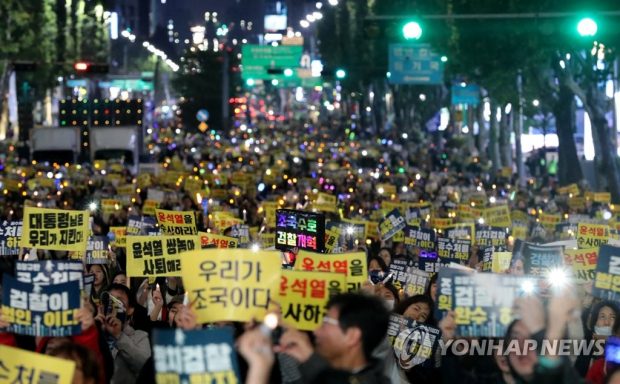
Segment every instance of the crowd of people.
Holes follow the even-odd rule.
[[[237,122],[230,138],[208,133],[201,138],[170,140],[158,169],[146,179],[110,165],[33,164],[9,155],[1,170],[0,222],[21,220],[25,206],[74,210],[91,209],[91,234],[112,237],[109,228],[127,226],[129,216],[144,216],[145,201],[152,199],[149,190],[163,191],[158,208],[195,212],[198,231],[230,235],[230,228],[219,227],[212,214],[225,211],[261,233],[274,232],[262,204],[275,201],[278,207],[309,211],[318,192],[337,197],[336,209],[324,212],[327,221],[353,220],[378,221],[384,217],[383,202],[430,203],[429,213],[418,210],[419,225],[429,227],[434,219],[451,219],[454,224],[462,221],[482,225],[481,217],[455,218],[458,205],[476,206],[470,196],[484,196],[483,207],[505,204],[527,217],[525,241],[543,243],[558,240],[561,235],[539,223],[540,213],[568,218],[570,214],[601,221],[614,211],[612,203],[588,198],[576,206],[552,178],[544,184],[534,178],[524,187],[518,187],[513,171],[493,174],[482,158],[465,155],[459,141],[438,143],[400,139],[364,141],[336,140],[327,128],[305,123],[288,125],[262,123],[251,127]],[[232,322],[200,324],[181,277],[128,278],[126,248],[111,246],[106,264],[84,264],[84,275],[94,275],[91,293],[84,297],[79,314],[81,333],[70,337],[32,337],[1,331],[10,324],[0,316],[0,344],[76,361],[73,384],[150,383],[156,380],[152,335],[155,329],[197,329],[225,327],[234,329],[242,382],[249,383],[571,383],[575,382],[620,383],[620,364],[607,356],[590,354],[544,355],[533,349],[526,353],[497,351],[491,355],[460,354],[437,347],[430,363],[403,369],[386,335],[391,314],[440,329],[442,346],[459,339],[455,313],[449,310],[442,318],[435,318],[438,301],[437,273],[431,276],[423,293],[408,296],[393,281],[389,266],[398,259],[417,267],[421,250],[393,239],[381,240],[380,233],[367,233],[364,240],[339,245],[339,252],[362,251],[367,255],[368,279],[360,291],[333,295],[326,305],[320,326],[311,333],[283,323],[276,331],[263,327],[261,318],[249,323]],[[620,335],[619,304],[602,300],[591,295],[592,282],[578,285],[574,281],[544,297],[530,294],[516,300],[505,341],[576,339],[599,340]],[[2,272],[13,275],[15,259],[61,260],[73,257],[71,250],[22,249],[18,256],[1,256]],[[483,269],[479,250],[474,244],[464,265],[474,270]],[[114,197],[123,202],[110,213],[90,205]],[[521,275],[517,258],[503,273]],[[283,267],[291,267],[295,258],[294,251],[283,256]],[[200,179],[200,195],[183,180]],[[112,301],[123,311],[123,316],[105,311]],[[132,184],[135,192],[119,198],[119,189]],[[514,243],[511,236],[501,251],[511,251]],[[588,186],[578,185],[582,197]],[[234,175],[243,175],[243,183],[236,181]],[[9,181],[19,180],[17,188]],[[259,242],[255,231],[253,243]]]

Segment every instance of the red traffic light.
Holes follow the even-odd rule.
[[[84,73],[103,74],[108,73],[110,67],[106,64],[102,64],[86,62],[78,61],[80,62],[75,62],[73,66],[76,72]]]
[[[89,67],[89,64],[84,62],[76,62],[74,65],[74,69],[77,71],[87,71]]]

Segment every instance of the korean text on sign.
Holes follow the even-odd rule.
[[[157,237],[149,236],[129,236],[127,239],[127,270],[128,276],[179,276],[181,268],[181,258],[185,257],[183,253],[194,250],[198,248],[199,240],[198,236],[161,236]]]
[[[609,300],[616,301],[620,299],[620,247],[618,247],[607,245],[600,246],[596,268],[596,272],[592,294],[594,297],[598,297],[604,300]]]
[[[598,248],[589,248],[591,249],[564,250],[564,258],[565,264],[571,267],[575,278],[580,282],[584,283],[595,280],[597,259],[598,259]]]
[[[280,283],[280,288],[279,301],[282,313],[283,320],[288,323],[295,324],[297,329],[313,331],[321,325],[325,311],[325,307],[329,299],[333,296],[346,290],[345,276],[342,274],[319,272],[311,272],[283,270]]]
[[[255,251],[247,249],[208,249],[199,251],[188,252],[181,259],[183,281],[197,314],[198,321],[203,323],[218,321],[248,321],[254,318],[262,318],[266,312],[271,300],[277,298],[280,280],[281,258],[280,252],[272,251]]]
[[[52,250],[57,250],[78,251],[82,252],[86,250],[89,227],[88,211],[78,211],[25,207],[21,242],[20,246],[26,248],[32,248]]]
[[[195,216],[194,212],[190,211],[173,211],[156,209],[156,217],[161,230],[162,234],[167,235],[197,235]]]
[[[182,331],[181,329],[171,330],[156,329],[153,338],[153,356],[157,383],[223,383],[232,384],[239,383],[239,375],[238,364],[233,344],[233,333],[231,328],[223,328],[219,329]]]
[[[76,315],[80,305],[80,290],[79,283],[75,281],[53,285],[43,286],[19,282],[8,275],[4,275],[2,315],[3,320],[9,323],[8,332],[33,336],[69,336],[80,332],[80,325]]]
[[[295,265],[295,270],[307,271],[328,272],[346,274],[347,292],[353,292],[358,291],[363,283],[367,280],[367,265],[365,253],[361,252],[323,255],[300,250]]]
[[[295,248],[318,252],[323,252],[325,247],[325,217],[321,214],[292,210],[276,210],[276,248],[282,250],[289,250]]]
[[[204,232],[199,232],[199,235],[201,244],[201,248],[204,249],[213,247],[218,248],[238,248],[239,240],[233,237]]]
[[[46,384],[50,383],[57,384],[72,384],[75,367],[75,361],[68,359],[62,359],[7,346],[0,345],[0,382],[5,383],[19,383]]]

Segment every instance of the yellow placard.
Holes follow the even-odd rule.
[[[28,207],[24,207],[22,235],[20,245],[20,247],[53,250],[62,250],[84,252],[86,249],[89,232],[89,215],[88,211],[78,211]]]
[[[577,184],[574,183],[567,186],[558,188],[558,194],[563,195],[572,195],[572,197],[574,197],[579,196],[580,192],[579,188]]]
[[[609,227],[606,225],[586,223],[579,223],[577,231],[577,244],[579,249],[597,248],[603,245],[608,243],[609,235]]]
[[[545,229],[553,231],[555,230],[555,225],[559,223],[563,217],[559,214],[551,214],[541,213],[539,216],[539,221],[543,226]]]
[[[504,273],[510,268],[510,264],[512,259],[512,252],[493,252],[492,258],[492,262],[491,271],[494,273]]]
[[[336,196],[330,195],[326,193],[320,192],[317,195],[316,200],[312,200],[312,208],[321,211],[333,213],[337,212],[337,200]]]
[[[397,194],[397,190],[395,186],[391,184],[383,183],[377,185],[376,189],[379,194],[389,198],[390,196],[395,195]]]
[[[254,319],[262,319],[268,310],[270,302],[278,297],[281,272],[281,256],[279,251],[255,251],[247,249],[207,249],[205,250],[188,252],[182,259],[182,276],[184,285],[188,292],[199,323],[203,323],[219,321],[238,321],[245,322]]]
[[[143,215],[155,216],[156,209],[159,207],[159,202],[158,202],[154,200],[150,200],[146,199],[144,203],[142,210]]]
[[[162,234],[167,235],[197,235],[195,212],[191,211],[175,211],[156,209],[156,217]]]
[[[326,236],[325,245],[326,253],[333,253],[334,247],[336,247],[338,243],[338,239],[340,238],[341,234],[340,228],[338,227],[333,227],[330,229],[325,231]]]
[[[150,174],[146,173],[142,173],[138,175],[137,180],[138,188],[143,189],[147,188],[152,185],[152,179]]]
[[[569,198],[568,203],[568,205],[571,210],[575,210],[584,209],[586,208],[586,198],[584,197],[572,197],[574,198]]]
[[[265,222],[268,228],[275,228],[276,224],[276,211],[278,208],[278,204],[275,202],[264,202],[262,203],[263,213],[265,218]]]
[[[493,206],[495,207],[486,208],[483,212],[485,224],[492,226],[499,227],[503,227],[507,228],[511,226],[512,222],[511,221],[510,210],[508,205]]]
[[[107,215],[112,213],[120,209],[122,205],[120,201],[121,200],[113,199],[102,199],[101,202],[101,209],[104,215]]]
[[[218,230],[222,231],[235,225],[243,224],[243,220],[232,216],[229,212],[221,211],[213,212],[211,219],[214,225]],[[274,214],[274,222],[275,220],[275,212]]]
[[[367,280],[367,267],[366,254],[362,252],[357,252],[334,254],[329,255],[313,253],[305,251],[300,251],[296,260],[294,269],[301,271],[310,271],[323,272],[340,273],[346,275],[347,287],[347,291],[352,292],[358,291],[363,283]]]
[[[196,236],[127,236],[127,275],[131,277],[150,276],[180,276],[181,258],[184,257],[186,252],[195,250],[200,248],[200,239]]]
[[[433,217],[431,220],[431,227],[438,229],[444,229],[451,226],[453,224],[453,220],[450,218],[439,218]]]
[[[585,283],[594,280],[596,272],[595,273],[598,256],[598,248],[592,248],[588,249],[580,249],[576,250],[572,249],[564,251],[564,259],[565,265],[571,266],[575,278],[580,282]]]
[[[598,192],[593,194],[592,199],[595,202],[599,203],[610,204],[611,202],[611,194],[608,192]]]
[[[281,308],[282,318],[285,324],[292,324],[296,328],[301,330],[312,331],[318,328],[322,323],[325,307],[330,297],[343,292],[346,290],[346,282],[345,275],[336,273],[315,272],[283,270],[281,276],[279,298],[277,299]]]
[[[202,248],[204,249],[211,245],[215,245],[216,248],[237,248],[239,243],[237,238],[216,234],[204,232],[199,232],[200,243]]]
[[[43,384],[47,383],[64,384],[72,384],[76,365],[74,361],[70,359],[63,359],[39,353],[30,352],[22,349],[10,347],[5,345],[0,345],[0,361],[2,369],[0,372],[0,378],[2,383],[24,383]]]
[[[134,184],[126,184],[116,188],[117,190],[117,194],[123,196],[129,196],[133,195],[136,191],[136,188]]]
[[[114,240],[110,242],[111,247],[112,246],[119,247],[126,247],[127,227],[110,227],[108,230],[114,234]]]

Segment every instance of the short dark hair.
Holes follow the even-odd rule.
[[[364,355],[367,360],[371,359],[373,350],[380,344],[385,337],[389,321],[390,314],[381,300],[375,297],[356,293],[344,293],[332,297],[327,304],[327,308],[336,307],[339,311],[339,326],[344,331],[352,327],[356,327],[360,329]]]
[[[369,266],[371,261],[376,261],[379,265],[382,271],[384,272],[388,272],[389,268],[381,257],[377,256],[373,256],[369,258],[368,259],[368,263],[367,265]]]

